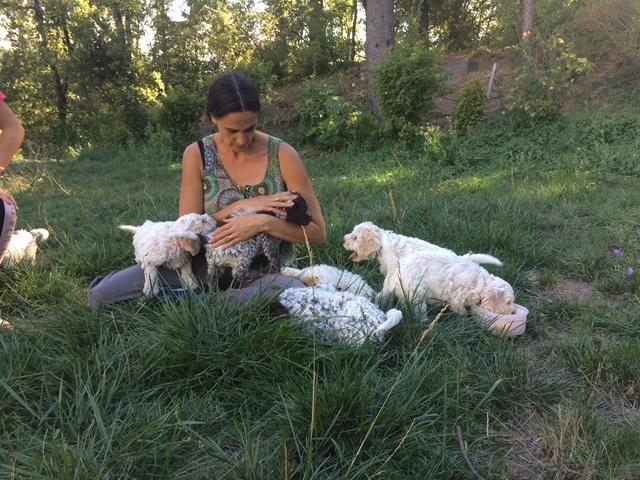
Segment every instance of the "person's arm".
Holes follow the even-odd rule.
[[[319,245],[326,241],[326,229],[321,208],[305,167],[297,151],[287,143],[281,143],[279,153],[281,173],[289,191],[295,192],[303,196],[307,203],[308,211],[313,220],[305,227],[306,235],[311,244]],[[263,231],[279,238],[297,243],[305,243],[305,236],[300,226],[279,218],[269,216]]]
[[[6,169],[19,149],[24,138],[24,130],[19,120],[15,114],[3,100],[0,103],[0,174],[3,174]]]
[[[201,156],[197,143],[193,143],[186,148],[183,155],[182,174],[181,186],[179,204],[179,215],[181,216],[190,213],[196,213],[200,214],[204,213],[203,171]]]

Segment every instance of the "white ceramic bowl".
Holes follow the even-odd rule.
[[[483,327],[497,334],[501,334],[509,336],[518,336],[525,333],[527,317],[529,312],[527,308],[518,304],[514,304],[516,310],[515,314],[508,315],[498,314],[485,309],[478,306],[474,306],[470,308],[471,313],[480,323]]]

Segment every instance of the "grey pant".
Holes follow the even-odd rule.
[[[112,272],[105,276],[94,279],[90,284],[88,295],[90,308],[95,312],[108,303],[116,303],[139,298],[143,296],[144,272],[138,264],[122,270]],[[276,273],[270,273],[250,282],[243,284],[241,288],[230,288],[220,293],[232,308],[237,309],[259,298],[274,298],[283,290],[287,288],[300,288],[305,286],[296,278]],[[176,271],[160,268],[160,277],[163,283],[162,287],[165,291],[182,287],[180,279]],[[204,253],[202,252],[192,259],[193,272],[200,281],[205,283],[207,267]]]

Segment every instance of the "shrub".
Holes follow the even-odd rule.
[[[168,131],[176,147],[181,150],[201,136],[202,130],[201,126],[203,114],[205,109],[204,100],[206,97],[203,93],[181,87],[174,87],[161,101],[161,105],[157,115],[157,124],[161,130]]]
[[[330,149],[340,149],[356,141],[360,143],[369,143],[376,137],[377,127],[374,117],[368,112],[362,112],[353,104],[338,94],[336,87],[322,82],[312,82],[301,94],[298,107],[298,118],[302,133],[302,141]]]
[[[444,78],[444,73],[439,66],[439,56],[423,42],[407,40],[393,48],[378,65],[375,72],[375,89],[383,113],[386,117],[416,124],[421,122],[433,110],[433,97],[442,85]]]
[[[466,85],[462,91],[452,118],[453,127],[457,130],[462,131],[477,124],[488,106],[488,99],[486,95],[485,88],[481,82],[477,80],[473,80]]]
[[[640,32],[640,4],[635,0],[593,0],[582,5],[574,19],[569,25],[569,29],[574,35],[576,46],[589,55],[600,56],[613,52],[628,63],[636,66],[640,65],[640,50],[639,46]]]
[[[273,72],[273,66],[268,62],[257,60],[251,60],[253,61],[239,63],[229,70],[242,73],[253,81],[260,92],[262,96],[272,88],[277,83],[277,79]]]
[[[565,96],[570,86],[576,79],[592,70],[593,64],[587,59],[576,55],[562,37],[557,36],[548,39],[534,38],[529,44],[513,47],[516,54],[520,56],[522,64],[521,72],[516,78],[507,99],[508,103],[507,109],[520,115],[526,120],[532,121],[543,120],[550,120],[558,116]]]

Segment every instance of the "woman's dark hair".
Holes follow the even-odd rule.
[[[207,111],[208,115],[218,118],[221,118],[231,113],[246,111],[260,112],[260,105],[259,92],[251,80],[242,74],[234,72],[224,74],[219,77],[210,85],[208,90]]]

